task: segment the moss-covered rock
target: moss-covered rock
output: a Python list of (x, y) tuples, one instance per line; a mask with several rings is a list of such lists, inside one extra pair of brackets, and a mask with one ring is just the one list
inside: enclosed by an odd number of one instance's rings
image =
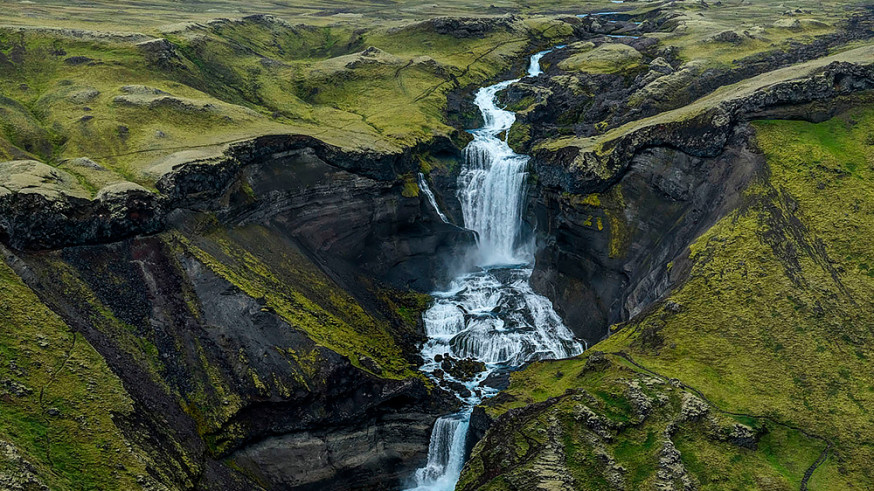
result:
[[(486, 410), (496, 421), (474, 453), (461, 481), (466, 486), (512, 487), (543, 475), (542, 460), (562, 456), (561, 473), (574, 481), (632, 488), (651, 486), (666, 479), (682, 486), (759, 488), (763, 487), (841, 489), (871, 482), (872, 444), (859, 435), (869, 434), (870, 328), (874, 305), (864, 293), (872, 288), (868, 265), (870, 223), (873, 152), (865, 137), (871, 130), (874, 114), (869, 107), (848, 112), (826, 122), (770, 121), (756, 123), (757, 140), (770, 170), (768, 177), (748, 187), (747, 204), (723, 219), (691, 245), (689, 280), (670, 295), (669, 300), (614, 329), (613, 335), (592, 348), (609, 354), (591, 352), (578, 359), (537, 364), (513, 375), (509, 390), (486, 404)], [(651, 426), (667, 409), (673, 413), (658, 427)], [(585, 424), (569, 423), (574, 414), (584, 415)], [(635, 381), (647, 397), (641, 397), (631, 388)], [(578, 399), (590, 410), (575, 409)]]

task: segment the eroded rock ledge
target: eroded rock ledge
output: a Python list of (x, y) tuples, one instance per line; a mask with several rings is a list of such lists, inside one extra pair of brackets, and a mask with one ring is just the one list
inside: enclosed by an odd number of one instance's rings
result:
[(871, 48), (853, 49), (850, 56), (836, 55), (812, 62), (767, 73), (738, 84), (725, 87), (685, 107), (624, 125), (601, 136), (582, 139), (561, 139), (536, 146), (534, 153), (534, 166), (543, 186), (578, 194), (601, 192), (619, 179), (637, 152), (648, 147), (671, 147), (697, 157), (714, 157), (722, 151), (734, 126), (740, 122), (759, 116), (774, 116), (768, 112), (777, 109), (828, 100), (874, 88), (874, 68), (870, 65), (855, 64), (843, 60), (872, 58)]
[(269, 135), (230, 145), (219, 157), (181, 163), (159, 171), (162, 175), (155, 184), (159, 193), (154, 193), (136, 184), (126, 182), (106, 187), (93, 197), (70, 173), (35, 161), (17, 161), (0, 163), (0, 174), (4, 182), (0, 189), (0, 240), (16, 249), (25, 250), (51, 249), (74, 245), (111, 242), (135, 235), (155, 233), (165, 228), (167, 215), (177, 209), (218, 210), (228, 205), (219, 199), (239, 177), (242, 169), (255, 165), (278, 163), (293, 165), (290, 159), (302, 149), (310, 149), (317, 157), (335, 167), (375, 181), (397, 183), (400, 175), (415, 171), (419, 166), (412, 156), (426, 147), (430, 149), (454, 148), (447, 139), (393, 153), (345, 151), (309, 136), (297, 135)]
[[(766, 168), (746, 121), (757, 118), (795, 118), (823, 120), (853, 101), (845, 98), (874, 89), (874, 67), (845, 62), (841, 54), (794, 67), (778, 70), (720, 90), (688, 106), (616, 128), (596, 138), (558, 140), (539, 145), (532, 160), (542, 189), (534, 198), (531, 210), (543, 240), (531, 284), (552, 299), (570, 328), (579, 336), (595, 342), (608, 334), (608, 326), (631, 319), (684, 279), (688, 266), (685, 252), (688, 244), (720, 218), (743, 203), (743, 189)], [(871, 59), (870, 47), (851, 55), (855, 59)]]

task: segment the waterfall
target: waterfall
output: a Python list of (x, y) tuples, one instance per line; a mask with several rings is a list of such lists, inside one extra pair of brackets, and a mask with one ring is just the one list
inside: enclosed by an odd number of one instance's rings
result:
[(412, 491), (450, 491), (454, 489), (464, 463), (465, 446), (470, 414), (466, 412), (442, 417), (437, 420), (431, 436), (427, 466), (416, 470), (416, 481), (423, 484)]
[(429, 202), (438, 215), (444, 223), (450, 223), (446, 216), (440, 209), (436, 201), (435, 196), (431, 190), (423, 174), (419, 172), (418, 177), (418, 181), (419, 187), (425, 194)]
[[(455, 278), (446, 291), (433, 293), (436, 302), (422, 315), (428, 339), (421, 352), (425, 362), (421, 369), (437, 381), (441, 379), (464, 385), (466, 391), (457, 395), (465, 405), (461, 412), (439, 418), (435, 424), (430, 441), (427, 464), (416, 472), (412, 489), (419, 491), (453, 490), (463, 467), (466, 435), (472, 407), (498, 391), (481, 383), (494, 371), (517, 368), (531, 360), (565, 358), (580, 354), (585, 347), (563, 323), (548, 299), (535, 293), (529, 284), (534, 258), (534, 242), (532, 237), (523, 237), (522, 230), (529, 156), (515, 154), (506, 142), (506, 133), (515, 121), (515, 114), (498, 107), (497, 94), (518, 80), (510, 80), (480, 89), (474, 99), (483, 116), (484, 127), (471, 131), (473, 139), (465, 150), (465, 162), (458, 179), (459, 194), (465, 226), (479, 233), (477, 270)], [(439, 359), (447, 355), (458, 359), (473, 358), (486, 364), (486, 369), (471, 380), (459, 380), (443, 370)], [(528, 72), (529, 76), (541, 75), (540, 60), (549, 50), (532, 55)], [(429, 189), (424, 192), (437, 210)]]

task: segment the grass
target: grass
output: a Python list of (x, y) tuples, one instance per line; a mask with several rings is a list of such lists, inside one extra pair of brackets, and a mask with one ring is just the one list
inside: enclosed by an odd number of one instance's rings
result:
[(479, 85), (508, 70), (536, 42), (557, 42), (572, 33), (569, 24), (548, 17), (517, 21), (479, 37), (461, 38), (436, 32), (429, 24), (408, 24), (403, 27), (356, 29), (346, 26), (294, 26), (276, 18), (257, 18), (169, 28), (155, 34), (172, 42), (166, 62), (155, 62), (135, 44), (118, 38), (78, 39), (57, 31), (0, 29), (0, 56), (5, 69), (0, 72), (0, 107), (4, 122), (0, 127), (0, 159), (32, 158), (57, 166), (84, 156), (103, 166), (110, 174), (71, 170), (93, 194), (109, 182), (130, 180), (153, 190), (155, 181), (171, 167), (167, 163), (219, 155), (228, 143), (267, 134), (286, 133), (307, 134), (342, 148), (390, 153), (441, 137), (460, 138), (458, 131), (445, 122), (446, 93), (463, 87)]
[[(686, 106), (650, 117), (628, 123), (595, 137), (584, 138), (566, 137), (544, 141), (537, 144), (535, 148), (552, 151), (568, 147), (578, 147), (581, 153), (591, 152), (601, 156), (610, 154), (612, 142), (645, 129), (667, 124), (680, 124), (701, 116), (721, 103), (746, 97), (755, 92), (771, 85), (803, 78), (832, 62), (868, 60), (874, 59), (874, 46), (869, 45), (841, 52), (811, 61), (772, 71), (728, 86), (724, 86)], [(573, 165), (582, 165), (582, 157), (578, 157)]]
[[(761, 432), (756, 448), (751, 449), (729, 442), (725, 437), (737, 422), (737, 418), (712, 408), (707, 416), (699, 420), (682, 420), (681, 414), (685, 392), (660, 379), (655, 378), (615, 356), (608, 356), (607, 361), (585, 368), (588, 354), (578, 359), (536, 363), (513, 375), (511, 386), (505, 393), (521, 401), (537, 400), (546, 404), (537, 409), (529, 408), (528, 413), (505, 413), (517, 403), (486, 403), (493, 415), (505, 414), (493, 426), (482, 443), (477, 445), (462, 477), (458, 489), (501, 489), (502, 483), (509, 481), (518, 487), (562, 476), (561, 481), (588, 489), (614, 489), (606, 464), (608, 460), (623, 468), (621, 475), (626, 489), (648, 489), (656, 485), (665, 432), (672, 425), (671, 439), (681, 454), (681, 463), (701, 489), (791, 489), (798, 486), (807, 468), (818, 456), (824, 445), (822, 441), (805, 435), (799, 431), (761, 418), (744, 418), (743, 423)], [(643, 419), (630, 401), (632, 387), (651, 401), (651, 410)], [(524, 442), (525, 452), (512, 454), (503, 449), (509, 441)], [(541, 462), (552, 461), (557, 448), (562, 457), (558, 465), (542, 466)], [(581, 415), (590, 410), (602, 422), (593, 427), (588, 416)], [(549, 387), (548, 394), (539, 394), (538, 388)], [(522, 448), (518, 442), (510, 448)]]
[(572, 72), (576, 71), (590, 73), (602, 74), (625, 73), (640, 68), (642, 54), (632, 47), (617, 43), (606, 43), (572, 55), (559, 63), (558, 67), (563, 70)]
[[(749, 205), (717, 223), (691, 246), (692, 271), (689, 281), (669, 297), (683, 308), (677, 313), (659, 310), (637, 320), (591, 349), (628, 352), (640, 364), (700, 390), (719, 407), (731, 411), (769, 417), (830, 439), (834, 444), (833, 455), (815, 472), (810, 489), (851, 489), (873, 483), (874, 442), (865, 436), (872, 434), (874, 393), (871, 360), (872, 334), (870, 320), (874, 315), (874, 302), (868, 294), (874, 287), (869, 264), (874, 251), (868, 238), (874, 231), (874, 147), (868, 137), (874, 130), (874, 109), (867, 105), (818, 124), (799, 121), (756, 121), (757, 142), (767, 158), (770, 176), (747, 191)], [(823, 448), (823, 442), (762, 419), (740, 418), (742, 423), (768, 428), (756, 452), (743, 451), (733, 457), (735, 450), (694, 431), (683, 433), (676, 443), (689, 470), (700, 480), (703, 489), (744, 489), (795, 484)], [(597, 395), (611, 388), (610, 376), (588, 374), (579, 379), (586, 357), (534, 365), (513, 375), (507, 400), (488, 409), (493, 416), (582, 387)], [(647, 329), (656, 329), (663, 342), (645, 342)]]
[[(110, 370), (98, 353), (77, 333), (72, 332), (58, 316), (41, 303), (37, 297), (5, 263), (0, 263), (0, 298), (4, 299), (0, 313), (0, 391), (0, 441), (10, 443), (43, 483), (53, 489), (105, 489), (119, 486), (129, 488), (137, 487), (137, 477), (146, 475), (145, 460), (139, 455), (140, 450), (126, 439), (112, 419), (130, 414), (134, 408), (120, 381)], [(7, 460), (11, 454), (5, 453), (0, 458), (0, 475), (21, 476), (27, 472), (20, 462)], [(51, 415), (56, 409), (58, 416)]]
[[(266, 229), (255, 226), (248, 226), (229, 234), (220, 230), (215, 230), (204, 237), (185, 237), (177, 234), (174, 239), (185, 252), (192, 255), (216, 273), (238, 287), (251, 297), (265, 299), (266, 305), (298, 329), (302, 330), (316, 343), (347, 357), (355, 365), (360, 367), (359, 360), (366, 356), (375, 361), (382, 370), (378, 375), (390, 378), (403, 378), (421, 375), (405, 358), (386, 320), (376, 318), (360, 306), (357, 301), (307, 259), (302, 253), (291, 248)], [(407, 310), (413, 305), (406, 305), (399, 299), (401, 305), (396, 307), (402, 317), (413, 315)]]

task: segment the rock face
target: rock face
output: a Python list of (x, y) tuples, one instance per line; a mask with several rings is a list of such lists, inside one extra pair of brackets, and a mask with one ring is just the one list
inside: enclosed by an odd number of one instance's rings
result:
[(0, 240), (16, 248), (50, 248), (70, 244), (106, 241), (138, 233), (152, 233), (162, 229), (164, 220), (162, 199), (138, 185), (129, 183), (123, 188), (117, 185), (99, 194), (92, 201), (78, 184), (73, 176), (63, 171), (35, 161), (0, 162), (0, 175), (4, 184), (0, 186)]
[[(263, 301), (248, 295), (190, 255), (177, 251), (160, 238), (141, 238), (113, 244), (64, 249), (60, 257), (22, 257), (30, 271), (29, 282), (47, 302), (94, 345), (121, 378), (138, 407), (142, 426), (164, 446), (179, 447), (163, 457), (169, 459), (180, 453), (201, 463), (201, 477), (225, 489), (246, 488), (246, 481), (218, 463), (228, 457), (247, 475), (272, 488), (379, 488), (383, 482), (401, 482), (426, 456), (431, 426), (438, 415), (451, 410), (455, 403), (439, 390), (431, 392), (420, 379), (393, 380), (381, 378), (354, 366), (349, 359), (314, 343), (305, 332), (273, 312)], [(105, 320), (95, 322), (94, 301), (134, 329), (138, 338), (154, 344), (155, 359), (145, 360), (124, 333), (111, 331)], [(52, 281), (60, 264), (79, 280)], [(95, 292), (92, 304), (69, 289)], [(189, 479), (198, 480), (198, 471), (188, 467)], [(109, 277), (118, 289), (106, 284)]]
[[(119, 377), (136, 405), (133, 417), (119, 422), (133, 438), (150, 435), (142, 445), (153, 452), (163, 481), (184, 489), (196, 482), (215, 488), (373, 489), (396, 488), (425, 460), (435, 418), (458, 408), (454, 397), (414, 376), (421, 331), (419, 316), (424, 301), (402, 302), (409, 289), (430, 290), (444, 269), (441, 261), (474, 241), (472, 233), (442, 222), (405, 176), (414, 165), (413, 149), (393, 154), (348, 154), (308, 137), (272, 136), (232, 146), (222, 158), (168, 168), (155, 193), (127, 181), (107, 186), (93, 197), (65, 172), (36, 162), (1, 163), (5, 186), (0, 189), (2, 240), (19, 251), (10, 256), (17, 272), (45, 303), (93, 345)], [(447, 142), (437, 142), (435, 152), (450, 153), (456, 150)]]
[[(729, 455), (747, 455), (755, 450), (768, 422), (765, 418), (748, 417), (758, 430), (736, 422), (733, 415), (725, 413), (663, 377), (629, 370), (621, 365), (619, 356), (590, 351), (587, 360), (575, 360), (585, 368), (570, 375), (577, 386), (544, 401), (506, 410), (502, 405), (516, 400), (513, 395), (532, 388), (517, 387), (477, 408), (471, 421), (477, 433), (484, 432), (483, 440), (475, 446), (456, 489), (467, 490), (489, 488), (499, 485), (507, 489), (584, 489), (593, 482), (600, 489), (633, 489), (694, 490), (702, 487), (695, 475), (687, 467), (690, 455), (701, 447), (726, 443), (719, 450)], [(556, 369), (569, 367), (568, 362), (547, 362), (528, 369), (554, 374)], [(772, 425), (773, 432), (786, 429)]]
[(243, 172), (258, 199), (254, 204), (227, 212), (227, 220), (234, 223), (270, 223), (300, 240), (307, 248), (331, 263), (335, 270), (361, 269), (390, 283), (427, 292), (447, 273), (446, 260), (474, 242), (472, 232), (444, 223), (435, 215), (424, 197), (403, 198), (402, 183), (369, 179), (327, 164), (311, 146), (287, 151), (283, 159), (292, 159), (295, 165), (289, 166), (282, 160), (268, 160), (262, 165), (247, 167)]
[(746, 129), (736, 132), (725, 152), (717, 158), (697, 158), (677, 150), (661, 147), (648, 149), (633, 157), (626, 174), (615, 185), (615, 190), (599, 196), (597, 204), (574, 203), (568, 195), (545, 189), (533, 204), (533, 211), (539, 224), (546, 224), (550, 233), (538, 255), (532, 285), (552, 299), (566, 323), (579, 336), (595, 342), (607, 334), (607, 326), (628, 319), (659, 298), (681, 279), (685, 271), (684, 250), (693, 239), (742, 202), (742, 190), (763, 168), (763, 158), (749, 144), (749, 134)]
[[(750, 143), (751, 135), (742, 122), (751, 117), (818, 117), (818, 102), (874, 87), (874, 71), (869, 67), (835, 61), (807, 78), (777, 83), (718, 103), (689, 118), (660, 116), (602, 144), (606, 151), (593, 151), (591, 147), (570, 147), (536, 152), (533, 163), (543, 189), (534, 201), (532, 212), (544, 238), (531, 284), (552, 298), (567, 324), (577, 335), (595, 341), (607, 334), (606, 327), (631, 318), (660, 297), (681, 279), (686, 272), (685, 253), (686, 245), (741, 202), (741, 192), (763, 167), (761, 157)], [(829, 104), (830, 110), (836, 110), (841, 104)]]
[[(415, 149), (386, 154), (344, 152), (307, 136), (281, 135), (260, 138), (231, 146), (223, 157), (199, 162), (187, 162), (172, 169), (158, 170), (165, 174), (157, 183), (159, 195), (131, 183), (113, 185), (91, 199), (70, 174), (38, 162), (26, 161), (0, 163), (6, 187), (0, 187), (0, 240), (17, 249), (48, 249), (73, 245), (111, 242), (138, 234), (152, 234), (166, 229), (167, 217), (188, 209), (211, 210), (234, 224), (278, 220), (290, 234), (299, 237), (326, 260), (335, 259), (350, 262), (384, 281), (428, 291), (439, 276), (445, 256), (474, 241), (472, 233), (441, 222), (423, 196), (402, 197), (405, 181), (396, 176), (413, 171)], [(437, 141), (433, 147), (444, 153), (454, 151), (450, 141)], [(150, 88), (127, 87), (128, 93), (142, 93)], [(244, 187), (255, 195), (249, 196), (239, 190)]]

